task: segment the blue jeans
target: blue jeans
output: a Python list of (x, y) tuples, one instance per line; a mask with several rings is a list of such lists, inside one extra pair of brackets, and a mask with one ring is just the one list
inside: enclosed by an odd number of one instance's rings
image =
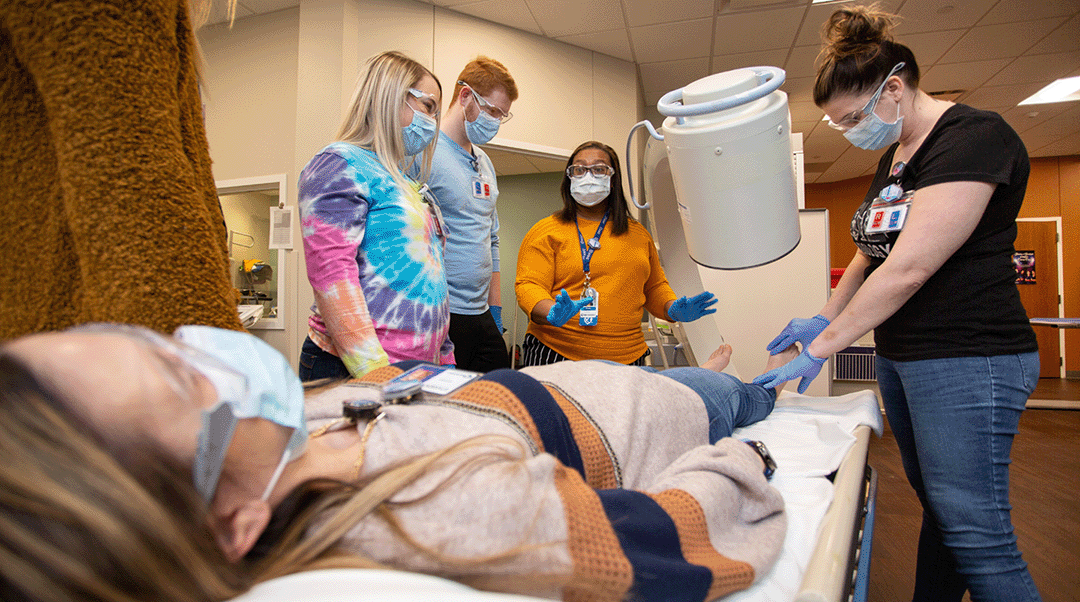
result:
[(762, 386), (742, 382), (730, 375), (700, 368), (682, 367), (663, 370), (657, 373), (682, 383), (696, 392), (704, 401), (709, 421), (709, 439), (712, 444), (725, 437), (731, 436), (734, 428), (755, 423), (766, 417), (773, 409), (776, 398), (776, 389), (766, 389)]
[(889, 425), (897, 441), (906, 475), (924, 509), (919, 543), (914, 600), (960, 601), (968, 589), (973, 601), (1036, 601), (1041, 599), (1019, 551), (1010, 516), (1008, 480), (1011, 447), (1025, 403), (1037, 383), (1039, 368), (1038, 353), (898, 362), (876, 357), (877, 377)]
[(327, 378), (340, 379), (346, 379), (351, 376), (341, 359), (325, 351), (319, 347), (309, 338), (305, 338), (299, 358), (298, 374), (302, 382), (309, 382)]

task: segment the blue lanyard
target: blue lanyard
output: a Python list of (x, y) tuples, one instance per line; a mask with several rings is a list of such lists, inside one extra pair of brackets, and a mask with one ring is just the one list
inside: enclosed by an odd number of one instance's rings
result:
[(589, 282), (590, 266), (591, 259), (596, 249), (600, 248), (600, 238), (603, 230), (609, 218), (610, 211), (606, 211), (599, 225), (593, 238), (590, 239), (587, 244), (582, 235), (577, 221), (577, 217), (575, 213), (575, 225), (577, 229), (582, 256), (584, 272), (586, 276), (586, 286)]

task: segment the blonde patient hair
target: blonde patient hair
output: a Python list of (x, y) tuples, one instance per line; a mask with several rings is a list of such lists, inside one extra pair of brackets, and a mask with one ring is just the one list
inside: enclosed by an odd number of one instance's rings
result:
[[(408, 89), (415, 86), (424, 76), (431, 76), (439, 87), (440, 94), (442, 89), (438, 79), (432, 72), (418, 62), (397, 51), (386, 51), (369, 58), (359, 75), (349, 107), (337, 135), (338, 140), (372, 150), (397, 183), (402, 187), (406, 186), (404, 172), (411, 166), (406, 164), (399, 113), (408, 96)], [(430, 173), (434, 142), (423, 151), (420, 169), (420, 180), (426, 181)], [(436, 114), (436, 137), (441, 120), (441, 111)]]
[(194, 487), (189, 467), (181, 467), (150, 446), (112, 448), (67, 408), (61, 398), (19, 361), (0, 354), (0, 599), (51, 602), (101, 601), (106, 602), (212, 602), (232, 598), (247, 590), (252, 582), (241, 566), (228, 564), (205, 520), (208, 511)]

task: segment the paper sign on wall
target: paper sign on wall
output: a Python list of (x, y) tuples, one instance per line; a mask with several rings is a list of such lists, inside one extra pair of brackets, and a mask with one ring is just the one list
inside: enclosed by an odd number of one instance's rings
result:
[(292, 225), (293, 211), (293, 207), (270, 207), (270, 228), (268, 249), (282, 249), (289, 250), (293, 249), (293, 230)]

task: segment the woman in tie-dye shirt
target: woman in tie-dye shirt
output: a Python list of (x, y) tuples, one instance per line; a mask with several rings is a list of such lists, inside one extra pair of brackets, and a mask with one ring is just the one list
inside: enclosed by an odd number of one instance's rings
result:
[(303, 170), (298, 184), (306, 267), (316, 300), (300, 358), (300, 376), (304, 381), (330, 377), (358, 377), (397, 360), (414, 359), (440, 364), (454, 364), (452, 344), (448, 338), (449, 316), (447, 289), (443, 264), (441, 219), (432, 204), (422, 196), (419, 185), (404, 174), (404, 168), (421, 158), (424, 178), (429, 171), (434, 138), (438, 128), (441, 87), (434, 75), (420, 64), (397, 52), (384, 52), (369, 60), (360, 76), (351, 106), (335, 142), (320, 151)]

